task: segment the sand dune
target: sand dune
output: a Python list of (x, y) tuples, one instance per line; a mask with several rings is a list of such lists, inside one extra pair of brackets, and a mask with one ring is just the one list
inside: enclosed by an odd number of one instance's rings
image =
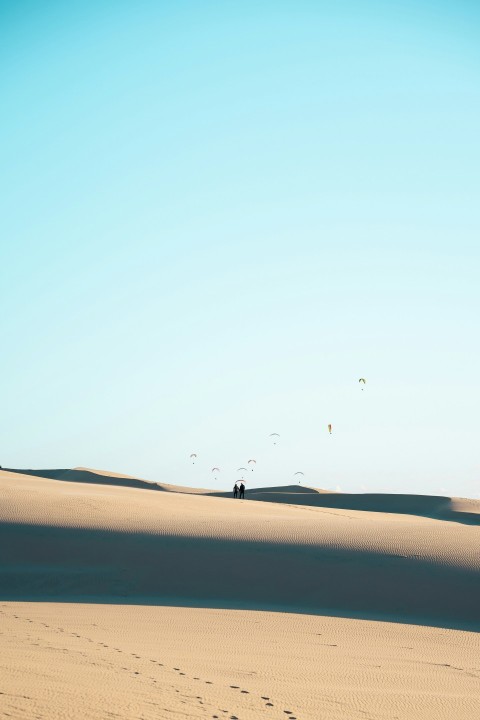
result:
[[(470, 523), (419, 516), (427, 504), (421, 499), (416, 513), (380, 512), (382, 497), (374, 511), (315, 504), (316, 498), (337, 498), (308, 488), (271, 488), (251, 493), (271, 502), (241, 501), (168, 485), (158, 487), (165, 492), (149, 492), (139, 479), (78, 468), (56, 472), (56, 476), (0, 471), (0, 713), (14, 718), (93, 718), (228, 718), (232, 720), (336, 720), (368, 718), (408, 720), (469, 720), (480, 715), (480, 560), (478, 527)], [(450, 512), (475, 513), (474, 501), (450, 501)], [(406, 512), (416, 500), (413, 496), (399, 507)]]
[(9, 472), (36, 477), (59, 480), (69, 482), (78, 482), (82, 483), (108, 485), (116, 485), (120, 487), (135, 487), (140, 489), (161, 490), (162, 488), (159, 484), (131, 476), (98, 470), (94, 470), (87, 468), (78, 467), (71, 469), (42, 469), (38, 470), (28, 469), (4, 469), (5, 472)]
[(110, 598), (212, 606), (293, 610), (383, 619), (388, 618), (456, 627), (480, 627), (480, 555), (478, 551), (479, 531), (474, 526), (407, 515), (271, 503), (259, 503), (175, 492), (147, 493), (136, 488), (67, 482), (2, 472), (0, 590), (3, 598), (27, 599), (35, 597)]
[[(255, 488), (247, 488), (247, 499), (268, 502), (383, 513), (408, 514), (480, 525), (480, 500), (413, 494), (362, 493), (358, 494), (334, 492), (322, 489), (297, 485)], [(6, 471), (22, 474), (73, 482), (114, 485), (186, 494), (199, 494), (217, 497), (231, 498), (231, 491), (222, 492), (201, 488), (192, 488), (150, 481), (130, 476), (121, 475), (110, 472), (79, 467), (72, 469), (55, 469), (33, 470), (6, 469)]]
[(0, 675), (1, 679), (0, 712), (13, 718), (104, 720), (108, 718), (159, 720), (170, 718), (297, 720), (473, 720), (480, 716), (480, 647), (477, 633), (389, 623), (271, 612), (145, 606), (4, 602), (0, 604)]
[[(248, 491), (248, 498), (266, 502), (285, 503), (318, 507), (384, 513), (407, 514), (441, 519), (480, 525), (480, 501), (470, 499), (423, 495), (419, 494), (407, 494), (363, 493), (359, 494), (330, 492), (319, 489), (294, 486), (263, 488), (253, 488)], [(222, 497), (228, 497), (230, 493), (210, 493)]]

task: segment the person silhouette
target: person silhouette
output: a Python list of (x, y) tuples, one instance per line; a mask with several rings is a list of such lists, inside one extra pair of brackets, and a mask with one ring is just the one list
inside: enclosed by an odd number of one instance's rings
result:
[(241, 499), (245, 497), (245, 486), (243, 482), (240, 484), (239, 493), (239, 498)]
[(238, 494), (238, 490), (239, 490), (237, 483), (235, 483), (233, 489), (233, 497), (236, 498), (237, 498)]

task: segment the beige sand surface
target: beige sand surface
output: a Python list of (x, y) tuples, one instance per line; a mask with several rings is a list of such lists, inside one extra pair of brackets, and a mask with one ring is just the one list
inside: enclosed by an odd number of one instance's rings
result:
[(17, 718), (74, 719), (139, 718), (150, 720), (169, 718), (237, 718), (241, 720), (296, 718), (300, 720), (383, 720), (389, 718), (401, 720), (474, 720), (480, 716), (480, 658), (478, 637), (475, 633), (400, 624), (266, 612), (183, 608), (39, 603), (1, 603), (0, 670), (1, 681), (0, 716)]
[(3, 598), (20, 600), (63, 597), (80, 599), (120, 597), (135, 602), (155, 598), (169, 604), (200, 604), (212, 607), (295, 610), (360, 616), (372, 619), (400, 619), (467, 629), (480, 627), (480, 527), (468, 524), (409, 515), (260, 502), (168, 492), (157, 492), (114, 485), (70, 482), (2, 472), (0, 476), (2, 499), (0, 507), (0, 589)]
[[(101, 474), (102, 483), (95, 483), (96, 471), (76, 469), (73, 477), (58, 479), (0, 471), (0, 718), (186, 718), (190, 717), (331, 719), (336, 718), (480, 718), (480, 556), (480, 528), (475, 522), (475, 501), (446, 499), (450, 519), (424, 516), (425, 498), (400, 496), (408, 514), (351, 509), (285, 502), (289, 489), (271, 488), (267, 494), (279, 496), (279, 502), (241, 501), (162, 486), (163, 493), (117, 483), (127, 477)], [(86, 472), (89, 483), (77, 482)]]

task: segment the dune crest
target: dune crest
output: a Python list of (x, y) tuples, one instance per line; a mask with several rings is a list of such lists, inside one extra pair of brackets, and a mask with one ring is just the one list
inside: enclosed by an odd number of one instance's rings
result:
[(0, 509), (0, 592), (3, 598), (76, 598), (202, 606), (259, 608), (403, 620), (456, 627), (480, 627), (480, 557), (478, 553), (479, 530), (474, 526), (406, 515), (274, 503), (239, 501), (227, 498), (169, 492), (147, 493), (135, 488), (108, 484), (65, 482), (1, 471), (2, 503)]
[[(343, 493), (295, 484), (269, 487), (247, 488), (247, 498), (256, 501), (369, 512), (413, 515), (480, 525), (480, 500), (416, 494), (384, 493)], [(81, 467), (70, 469), (52, 469), (34, 470), (4, 469), (4, 472), (9, 472), (64, 481), (117, 486), (184, 494), (228, 498), (232, 495), (231, 491), (219, 491), (203, 488), (194, 488), (150, 481), (135, 477), (112, 472)]]

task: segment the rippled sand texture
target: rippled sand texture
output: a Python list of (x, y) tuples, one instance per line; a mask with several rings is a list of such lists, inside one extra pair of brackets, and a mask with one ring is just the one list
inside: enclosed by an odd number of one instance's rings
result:
[[(288, 489), (269, 489), (281, 498), (273, 502), (240, 501), (163, 486), (163, 493), (126, 485), (105, 473), (101, 485), (90, 470), (89, 484), (78, 482), (83, 470), (68, 481), (0, 471), (0, 718), (209, 718), (327, 720), (335, 718), (469, 719), (480, 717), (480, 530), (475, 521), (475, 501), (449, 501), (449, 513), (459, 512), (455, 520), (424, 517), (425, 499), (419, 499), (418, 514), (398, 514), (287, 502)], [(409, 512), (415, 511), (415, 496), (409, 496)]]
[(469, 720), (480, 717), (480, 658), (478, 637), (475, 633), (400, 624), (271, 612), (160, 607), (43, 603), (1, 603), (0, 669), (1, 681), (0, 710), (4, 717), (57, 719), (70, 718), (145, 718), (206, 718), (334, 720), (375, 718)]

